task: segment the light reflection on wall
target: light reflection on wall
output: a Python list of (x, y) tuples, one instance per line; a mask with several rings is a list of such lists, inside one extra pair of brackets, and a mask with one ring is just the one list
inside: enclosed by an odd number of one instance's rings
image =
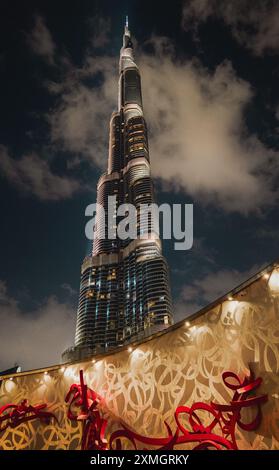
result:
[(17, 430), (9, 429), (6, 434), (0, 435), (0, 449), (17, 448), (42, 448), (77, 449), (81, 444), (81, 423), (70, 422), (67, 418), (66, 394), (73, 383), (80, 383), (79, 370), (84, 370), (84, 382), (104, 399), (99, 406), (104, 416), (109, 418), (108, 438), (119, 418), (142, 435), (153, 436), (166, 435), (165, 420), (175, 430), (174, 410), (178, 406), (190, 406), (198, 401), (228, 403), (231, 397), (223, 383), (222, 375), (224, 371), (231, 371), (242, 377), (249, 374), (249, 367), (258, 376), (263, 378), (262, 393), (269, 393), (268, 403), (263, 407), (263, 424), (257, 433), (247, 433), (238, 428), (237, 440), (240, 449), (279, 449), (279, 428), (278, 421), (279, 411), (278, 388), (279, 353), (279, 310), (276, 305), (279, 294), (279, 267), (273, 271), (263, 272), (255, 281), (210, 307), (205, 313), (187, 320), (165, 334), (139, 344), (135, 344), (109, 355), (79, 363), (65, 364), (48, 370), (46, 375), (42, 370), (29, 374), (4, 378), (2, 383), (0, 406), (7, 403), (17, 403), (26, 398), (31, 404), (46, 403), (49, 410), (57, 415), (59, 422), (33, 428), (34, 423), (23, 424), (20, 430), (25, 436), (23, 445), (17, 442)]
[(279, 295), (279, 268), (275, 269), (274, 269), (272, 273), (268, 282), (268, 284), (270, 291), (272, 295)]

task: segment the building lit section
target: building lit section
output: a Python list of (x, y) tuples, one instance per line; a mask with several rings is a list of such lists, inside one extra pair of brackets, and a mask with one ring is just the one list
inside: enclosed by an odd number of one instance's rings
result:
[[(85, 258), (81, 270), (81, 280), (75, 339), (75, 346), (63, 353), (63, 360), (77, 360), (86, 356), (115, 348), (150, 335), (171, 325), (173, 320), (168, 268), (166, 261), (162, 254), (161, 243), (151, 214), (147, 216), (145, 224), (140, 226), (139, 211), (140, 204), (150, 204), (154, 202), (154, 192), (150, 169), (147, 128), (143, 113), (140, 73), (134, 59), (132, 42), (130, 32), (126, 23), (123, 38), (123, 46), (120, 51), (119, 74), (118, 111), (112, 113), (110, 123), (108, 164), (106, 173), (100, 177), (97, 187), (97, 202), (104, 208), (103, 212), (97, 210), (92, 255)], [(116, 228), (121, 219), (117, 214), (119, 204), (132, 203), (137, 209), (137, 238), (123, 240), (117, 237), (111, 239), (107, 236), (109, 228)], [(113, 213), (109, 213), (108, 204), (108, 196), (116, 198)]]

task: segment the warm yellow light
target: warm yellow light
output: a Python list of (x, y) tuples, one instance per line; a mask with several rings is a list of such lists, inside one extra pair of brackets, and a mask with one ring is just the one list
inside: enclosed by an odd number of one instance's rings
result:
[(270, 274), (267, 273), (263, 274), (262, 278), (263, 276), (263, 280), (264, 278), (265, 280), (269, 279), (269, 275)]
[(228, 300), (230, 301), (234, 300), (232, 296), (230, 296), (232, 295), (228, 296)]
[(65, 367), (61, 367), (60, 371), (61, 369), (61, 372), (63, 372), (65, 371)]
[(188, 321), (186, 321), (185, 324), (186, 327), (190, 327), (190, 322)]
[(48, 375), (48, 371), (46, 371), (45, 370), (44, 375)]
[(272, 295), (279, 295), (279, 269), (274, 269), (271, 274), (270, 278), (269, 279), (268, 285)]
[(12, 381), (13, 381), (13, 377), (10, 377), (9, 380)]
[(96, 359), (94, 359), (93, 358), (92, 363), (95, 363), (96, 361)]
[(128, 347), (128, 352), (132, 353), (131, 352), (133, 351), (132, 347)]

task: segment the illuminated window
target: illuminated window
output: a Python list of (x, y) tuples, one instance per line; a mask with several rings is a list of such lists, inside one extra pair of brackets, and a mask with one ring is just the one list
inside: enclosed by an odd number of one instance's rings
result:
[(169, 324), (169, 318), (166, 314), (164, 317), (164, 324), (167, 325)]
[(89, 290), (86, 294), (86, 298), (93, 298), (94, 296), (94, 291), (93, 290)]
[(145, 149), (143, 148), (145, 147), (141, 144), (134, 144), (130, 146), (130, 151), (141, 150)]

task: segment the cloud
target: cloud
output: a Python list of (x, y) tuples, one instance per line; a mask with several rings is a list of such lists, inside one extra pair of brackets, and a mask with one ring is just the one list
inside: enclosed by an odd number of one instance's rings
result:
[(75, 296), (77, 299), (78, 294), (77, 290), (73, 289), (71, 285), (67, 283), (63, 283), (61, 286), (61, 288), (65, 290), (70, 296)]
[(106, 18), (98, 16), (94, 16), (94, 17), (89, 19), (88, 22), (92, 36), (91, 43), (94, 48), (102, 48), (108, 44), (110, 40), (111, 24), (110, 18)]
[[(62, 149), (88, 158), (90, 162), (104, 169), (107, 163), (109, 127), (110, 116), (117, 103), (117, 59), (109, 57), (95, 57), (89, 56), (82, 68), (76, 69), (72, 66), (67, 69), (64, 79), (61, 83), (49, 82), (47, 85), (49, 92), (57, 95), (57, 105), (48, 113), (47, 118), (50, 126), (51, 138), (52, 143)], [(91, 85), (86, 84), (88, 79)]]
[(18, 160), (13, 159), (9, 154), (7, 148), (4, 146), (0, 145), (0, 168), (3, 176), (7, 178), (10, 182), (20, 190), (31, 193), (41, 200), (52, 200), (52, 201), (69, 198), (77, 191), (80, 190), (80, 184), (77, 180), (64, 176), (60, 176), (53, 173), (50, 168), (48, 162), (40, 158), (37, 154), (33, 153), (24, 156)]
[(185, 30), (191, 30), (197, 33), (198, 26), (204, 23), (210, 18), (218, 18), (225, 22), (230, 28), (233, 35), (238, 42), (251, 50), (253, 54), (259, 56), (265, 53), (278, 53), (279, 49), (279, 3), (275, 0), (255, 0), (252, 2), (249, 0), (188, 0), (184, 2), (182, 20), (182, 24)]
[(150, 132), (149, 138), (151, 151), (152, 173), (170, 184), (171, 188), (185, 191), (196, 199), (206, 202), (212, 202), (225, 210), (246, 213), (259, 210), (266, 205), (273, 204), (277, 197), (272, 190), (273, 176), (276, 172), (276, 161), (278, 154), (264, 145), (255, 134), (250, 134), (245, 125), (245, 109), (253, 98), (253, 91), (250, 84), (238, 77), (228, 61), (220, 64), (212, 73), (196, 62), (179, 63), (160, 51), (151, 56), (142, 55), (140, 61), (143, 85), (144, 108)]
[(234, 269), (223, 269), (210, 272), (188, 284), (186, 284), (182, 287), (180, 296), (174, 309), (175, 315), (175, 320), (178, 321), (200, 309), (233, 289), (243, 282), (247, 280), (261, 270), (267, 263), (260, 265), (255, 265), (251, 268), (245, 271), (241, 271)]
[(60, 362), (62, 352), (71, 344), (74, 333), (74, 321), (76, 313), (72, 306), (65, 303), (61, 303), (53, 296), (47, 298), (37, 310), (27, 314), (22, 312), (17, 301), (8, 295), (6, 286), (4, 282), (0, 280), (0, 322), (1, 326), (0, 333), (1, 354), (0, 359), (0, 371), (13, 366), (15, 362), (22, 366), (25, 370), (29, 369), (42, 367)]
[[(261, 211), (267, 206), (276, 204), (279, 195), (273, 190), (275, 178), (278, 173), (278, 154), (260, 141), (256, 134), (250, 133), (245, 123), (245, 108), (252, 103), (254, 91), (248, 82), (238, 77), (229, 61), (219, 64), (214, 71), (209, 71), (196, 60), (185, 62), (175, 60), (172, 55), (173, 47), (168, 39), (155, 37), (149, 41), (154, 47), (154, 53), (149, 55), (139, 49), (137, 56), (142, 78), (144, 110), (149, 130), (150, 151), (153, 176), (161, 178), (169, 190), (185, 191), (197, 201), (207, 204), (212, 204), (226, 211), (234, 211), (244, 214)], [(108, 152), (108, 132), (109, 116), (116, 106), (117, 90), (117, 60), (113, 57), (87, 55), (84, 64), (81, 68), (69, 66), (61, 83), (48, 82), (47, 86), (50, 93), (55, 94), (57, 98), (56, 106), (51, 109), (47, 117), (50, 127), (52, 144), (75, 155), (81, 155), (100, 168), (105, 169)]]
[(35, 16), (35, 24), (33, 29), (31, 33), (27, 37), (28, 43), (32, 50), (36, 55), (40, 56), (46, 60), (50, 65), (54, 65), (54, 59), (56, 48), (55, 44), (53, 40), (50, 32), (45, 23), (45, 20), (40, 16)]

